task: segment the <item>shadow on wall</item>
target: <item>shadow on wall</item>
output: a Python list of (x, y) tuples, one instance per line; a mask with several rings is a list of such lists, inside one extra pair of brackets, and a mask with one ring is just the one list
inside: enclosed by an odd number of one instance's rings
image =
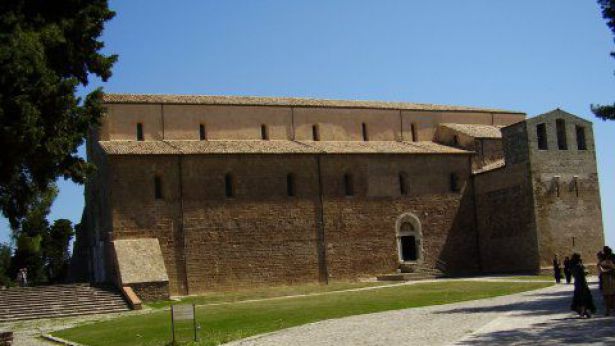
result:
[(473, 192), (469, 180), (462, 192), (458, 207), (455, 212), (451, 226), (444, 241), (439, 257), (440, 260), (445, 262), (447, 274), (453, 275), (468, 274), (473, 274), (480, 271), (476, 226), (475, 223), (473, 199)]

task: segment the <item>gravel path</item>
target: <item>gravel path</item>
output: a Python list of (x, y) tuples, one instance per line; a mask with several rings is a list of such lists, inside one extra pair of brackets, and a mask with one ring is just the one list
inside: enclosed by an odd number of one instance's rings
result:
[[(439, 345), (534, 345), (538, 344), (551, 345), (561, 345), (566, 343), (596, 345), (615, 345), (615, 318), (599, 317), (588, 320), (579, 320), (568, 309), (572, 293), (572, 285), (558, 285), (541, 290), (488, 299), (444, 305), (385, 312), (323, 321), (237, 341), (226, 345), (240, 346), (265, 345)], [(594, 286), (594, 297), (599, 308), (602, 303)]]

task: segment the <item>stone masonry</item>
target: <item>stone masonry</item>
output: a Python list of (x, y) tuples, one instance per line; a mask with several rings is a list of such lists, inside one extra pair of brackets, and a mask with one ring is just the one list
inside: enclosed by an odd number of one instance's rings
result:
[[(588, 257), (604, 243), (591, 123), (558, 110), (526, 121), (524, 113), (480, 108), (403, 103), (240, 97), (144, 95), (106, 95), (107, 114), (98, 128), (92, 129), (88, 144), (88, 156), (99, 168), (86, 187), (86, 210), (75, 253), (87, 267), (89, 281), (127, 282), (144, 301), (167, 295), (181, 295), (247, 287), (357, 279), (395, 271), (404, 266), (442, 270), (449, 274), (485, 272), (534, 272), (548, 264), (553, 254), (577, 251)], [(550, 125), (558, 119), (565, 119), (569, 150), (537, 150), (535, 125), (543, 122)], [(147, 275), (128, 282), (137, 267), (156, 268), (156, 275)], [(574, 139), (582, 126), (587, 146), (578, 151)], [(150, 246), (159, 247), (160, 255), (133, 258)], [(555, 129), (548, 127), (548, 145), (554, 149)], [(560, 185), (554, 194), (554, 180)]]

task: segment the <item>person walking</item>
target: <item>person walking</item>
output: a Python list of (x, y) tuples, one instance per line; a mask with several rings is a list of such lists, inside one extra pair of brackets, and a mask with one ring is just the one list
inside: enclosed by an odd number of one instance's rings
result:
[(567, 256), (566, 256), (563, 263), (564, 267), (564, 274), (567, 285), (571, 283), (571, 278), (572, 274), (571, 269), (570, 258)]
[(577, 253), (572, 255), (571, 262), (571, 269), (574, 280), (574, 292), (571, 306), (571, 310), (577, 312), (581, 318), (591, 318), (591, 314), (595, 313), (596, 309), (591, 292), (589, 289), (586, 279), (586, 275), (585, 268), (582, 262), (581, 256)]
[(27, 272), (27, 268), (24, 267), (22, 270), (24, 271), (22, 273), (23, 287), (27, 287), (28, 285)]
[(602, 258), (598, 264), (599, 273), (602, 279), (602, 292), (605, 304), (605, 315), (609, 317), (611, 310), (615, 309), (615, 259), (613, 255), (612, 251), (609, 247), (605, 247)]
[(555, 281), (559, 284), (561, 280), (561, 267), (559, 259), (557, 254), (556, 253), (553, 259), (553, 268)]
[(21, 287), (23, 287), (23, 270), (24, 269), (20, 268), (17, 273), (16, 276), (16, 280), (17, 284)]

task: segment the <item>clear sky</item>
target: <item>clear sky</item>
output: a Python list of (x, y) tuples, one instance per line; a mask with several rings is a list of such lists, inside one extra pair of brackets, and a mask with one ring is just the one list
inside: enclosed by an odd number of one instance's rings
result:
[[(613, 178), (615, 134), (615, 121), (603, 122), (592, 115), (588, 106), (593, 103), (610, 103), (615, 101), (615, 60), (608, 55), (615, 46), (595, 1), (561, 1), (531, 0), (505, 1), (482, 0), (412, 1), (343, 1), (339, 0), (271, 1), (156, 1), (132, 0), (110, 2), (117, 15), (108, 25), (104, 37), (107, 52), (120, 54), (112, 79), (105, 85), (106, 91), (120, 93), (158, 93), (281, 96), (402, 101), (492, 107), (522, 111), (531, 116), (559, 107), (594, 122), (601, 187), (604, 224), (608, 244), (615, 246), (615, 182)], [(83, 188), (62, 180), (59, 184), (61, 192), (52, 209), (50, 219), (67, 218), (79, 222), (83, 206)], [(5, 220), (0, 220), (0, 241), (8, 240), (9, 229)]]

